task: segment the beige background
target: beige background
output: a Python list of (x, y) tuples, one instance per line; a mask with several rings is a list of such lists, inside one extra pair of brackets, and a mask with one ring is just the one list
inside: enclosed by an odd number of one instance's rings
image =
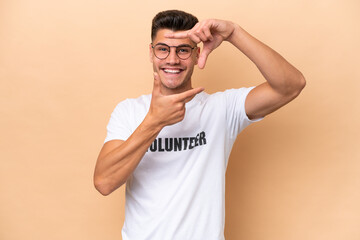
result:
[[(308, 239), (321, 240), (360, 240), (360, 152), (359, 148), (360, 96), (360, 75), (359, 70), (360, 56), (360, 4), (359, 0), (281, 1), (260, 1), (227, 0), (212, 2), (207, 0), (191, 1), (124, 1), (66, 0), (62, 1), (0, 0), (0, 128), (1, 133), (0, 190), (0, 239), (7, 240), (121, 239), (120, 232), (123, 222), (124, 186), (106, 198), (102, 196), (93, 188), (92, 176), (96, 158), (106, 134), (106, 124), (115, 105), (123, 99), (152, 91), (152, 68), (148, 58), (148, 45), (150, 41), (150, 21), (159, 10), (178, 8), (191, 12), (200, 18), (221, 18), (235, 21), (252, 34), (276, 50), (301, 70), (307, 80), (307, 85), (300, 97), (284, 108), (248, 128), (239, 136), (232, 153), (227, 174), (226, 215), (226, 240), (301, 240)], [(194, 76), (194, 86), (204, 86), (209, 93), (226, 89), (260, 84), (263, 78), (251, 62), (225, 42), (210, 58), (204, 71), (197, 69)]]

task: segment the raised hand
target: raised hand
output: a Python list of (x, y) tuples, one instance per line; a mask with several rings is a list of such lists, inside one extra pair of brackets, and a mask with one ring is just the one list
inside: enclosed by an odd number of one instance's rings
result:
[(233, 23), (228, 21), (212, 19), (208, 19), (200, 22), (196, 24), (193, 28), (187, 31), (177, 32), (166, 34), (165, 37), (172, 38), (189, 38), (193, 41), (197, 43), (203, 42), (203, 49), (200, 54), (198, 62), (198, 65), (201, 69), (205, 67), (206, 61), (209, 54), (222, 43), (222, 41), (226, 40), (230, 37), (233, 32), (235, 28)]
[(150, 116), (157, 121), (158, 124), (163, 127), (165, 126), (174, 124), (183, 120), (185, 115), (185, 103), (192, 99), (195, 95), (203, 91), (205, 88), (197, 88), (186, 91), (178, 94), (168, 95), (163, 95), (161, 92), (161, 83), (159, 75), (156, 73), (154, 73), (154, 84), (152, 93), (152, 97), (149, 112)]

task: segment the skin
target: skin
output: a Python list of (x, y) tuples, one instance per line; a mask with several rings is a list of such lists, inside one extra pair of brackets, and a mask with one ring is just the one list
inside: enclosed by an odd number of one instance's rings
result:
[[(197, 63), (200, 69), (204, 68), (209, 54), (224, 41), (228, 41), (249, 58), (259, 69), (266, 81), (253, 89), (248, 95), (245, 102), (245, 110), (250, 120), (263, 117), (280, 108), (298, 96), (305, 85), (305, 80), (302, 74), (275, 51), (252, 36), (235, 23), (228, 21), (209, 19), (200, 22), (190, 30), (174, 32), (166, 29), (160, 30), (154, 39), (153, 43), (163, 42), (170, 46), (176, 46), (184, 43), (191, 44), (203, 43), (203, 50), (193, 53), (192, 57), (186, 60), (179, 59), (175, 53), (175, 49), (171, 48), (170, 54), (166, 60), (158, 60), (153, 54), (150, 45), (150, 60), (153, 64), (154, 74), (154, 84), (149, 111), (142, 123), (126, 141), (114, 140), (105, 143), (100, 152), (95, 169), (94, 182), (96, 188), (102, 195), (108, 195), (126, 182), (141, 160), (146, 151), (163, 127), (174, 124), (183, 120), (185, 112), (185, 103), (201, 92), (203, 88), (192, 89), (191, 78), (194, 67)], [(184, 70), (177, 74), (168, 74), (164, 72), (165, 67)]]
[[(191, 81), (191, 77), (193, 73), (194, 68), (197, 63), (200, 50), (199, 48), (193, 50), (192, 55), (188, 59), (184, 60), (180, 59), (176, 54), (176, 48), (171, 47), (169, 55), (166, 59), (161, 60), (156, 57), (153, 52), (152, 46), (150, 43), (149, 48), (150, 61), (153, 65), (153, 71), (158, 74), (161, 81), (161, 92), (166, 95), (172, 95), (170, 94), (180, 93), (192, 89)], [(187, 44), (193, 47), (197, 45), (188, 38), (183, 38), (179, 39), (173, 38), (168, 38), (164, 35), (170, 35), (175, 33), (174, 31), (167, 29), (162, 29), (157, 32), (155, 39), (153, 41), (154, 46), (159, 43), (164, 43), (171, 46), (178, 46), (182, 44)], [(180, 72), (175, 74), (173, 73), (166, 73), (164, 69), (180, 70)], [(179, 31), (179, 33), (183, 33), (185, 31)]]
[[(153, 64), (154, 74), (154, 83), (149, 111), (141, 124), (126, 141), (118, 140), (113, 140), (105, 143), (99, 154), (94, 173), (94, 185), (99, 192), (104, 195), (108, 195), (123, 184), (124, 184), (131, 174), (136, 168), (148, 148), (155, 139), (163, 127), (182, 121), (185, 115), (185, 103), (191, 100), (197, 94), (205, 89), (199, 88), (193, 89), (191, 85), (191, 78), (194, 67), (197, 63), (199, 52), (193, 53), (191, 57), (185, 60), (179, 59), (175, 52), (175, 48), (172, 48), (168, 58), (161, 60), (154, 56), (150, 44), (150, 60)], [(159, 31), (154, 40), (154, 45), (160, 42), (165, 43), (170, 46), (176, 46), (182, 44), (187, 44), (194, 46), (195, 44), (189, 38), (175, 39), (165, 38), (164, 34), (170, 34), (174, 32), (165, 29)], [(179, 69), (183, 70), (178, 74), (168, 74), (163, 71), (164, 68)]]
[(250, 119), (254, 119), (263, 117), (273, 112), (288, 103), (300, 94), (306, 83), (302, 74), (279, 54), (269, 47), (252, 36), (238, 25), (232, 22), (213, 19), (209, 19), (198, 23), (190, 31), (179, 32), (165, 35), (166, 37), (179, 39), (184, 38), (189, 38), (196, 43), (203, 42), (204, 45), (198, 61), (199, 68), (204, 68), (209, 54), (215, 49), (224, 41), (228, 41), (244, 54), (254, 63), (267, 81), (258, 86), (249, 93), (246, 99), (245, 106), (245, 111)]

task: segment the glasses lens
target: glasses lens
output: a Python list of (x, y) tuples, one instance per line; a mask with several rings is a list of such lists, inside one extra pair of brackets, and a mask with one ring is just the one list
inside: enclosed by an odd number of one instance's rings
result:
[(162, 45), (156, 45), (154, 48), (154, 52), (155, 56), (161, 59), (165, 59), (168, 55), (170, 51), (170, 48), (168, 46)]
[[(164, 44), (158, 44), (153, 47), (153, 50), (156, 57), (160, 59), (164, 59), (167, 58), (170, 53), (170, 46), (168, 46)], [(185, 60), (191, 56), (193, 48), (192, 48), (189, 46), (180, 46), (176, 47), (176, 53), (179, 58), (183, 60)]]
[(179, 58), (184, 59), (186, 59), (190, 57), (192, 50), (192, 48), (187, 46), (180, 46), (182, 47), (177, 47), (176, 51)]

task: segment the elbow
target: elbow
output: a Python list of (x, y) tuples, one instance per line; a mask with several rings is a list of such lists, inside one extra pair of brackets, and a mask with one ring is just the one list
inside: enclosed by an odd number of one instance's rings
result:
[(299, 74), (299, 78), (298, 83), (299, 81), (298, 85), (298, 89), (299, 95), (300, 93), (304, 88), (306, 86), (306, 82), (305, 78), (301, 72)]
[(113, 191), (110, 191), (110, 189), (107, 184), (104, 183), (104, 181), (98, 178), (94, 178), (94, 186), (97, 191), (104, 196), (110, 195), (109, 194)]
[(296, 98), (302, 91), (306, 85), (306, 81), (305, 78), (301, 72), (299, 72), (297, 77), (295, 79), (297, 80), (293, 80), (290, 90), (288, 91), (288, 95), (290, 95), (292, 99)]
[[(108, 196), (110, 194), (116, 189), (108, 180), (97, 177), (94, 177), (94, 186), (98, 192), (104, 196)], [(120, 187), (122, 185), (121, 183)]]

